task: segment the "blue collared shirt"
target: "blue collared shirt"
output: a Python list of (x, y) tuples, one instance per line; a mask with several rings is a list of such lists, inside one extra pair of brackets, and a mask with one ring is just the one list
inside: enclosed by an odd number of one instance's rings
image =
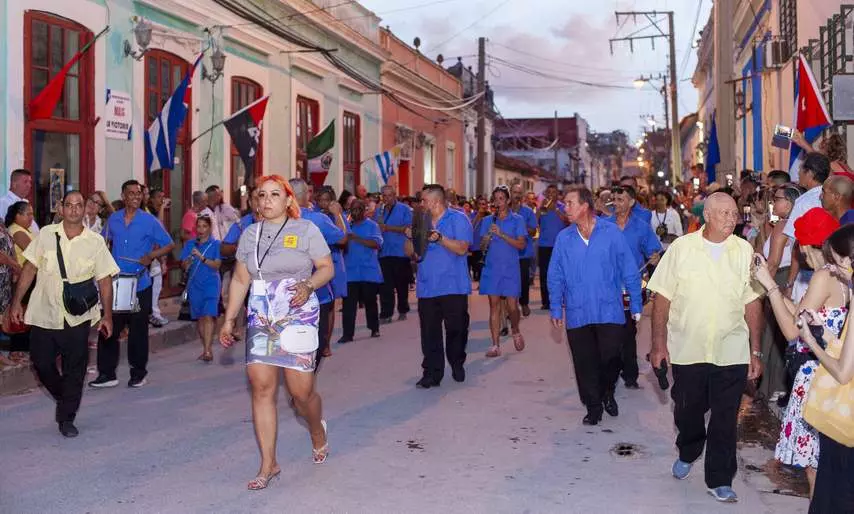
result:
[(520, 259), (533, 258), (534, 252), (533, 236), (531, 236), (530, 231), (537, 229), (537, 220), (536, 213), (529, 207), (525, 205), (521, 205), (519, 210), (514, 212), (523, 218), (525, 226), (526, 246), (519, 256)]
[[(468, 218), (473, 228), (473, 234), (477, 234), (479, 230), (480, 225), (483, 219), (477, 221), (477, 213), (478, 212), (474, 211), (469, 214)], [(473, 251), (480, 251), (480, 241), (474, 236), (468, 250)]]
[[(412, 209), (408, 206), (400, 202), (396, 202), (390, 209), (383, 204), (377, 207), (373, 218), (377, 223), (397, 227), (409, 227), (412, 223)], [(406, 257), (404, 249), (406, 238), (405, 234), (391, 231), (382, 231), (383, 244), (379, 254), (379, 258), (388, 257)]]
[[(380, 249), (373, 249), (354, 241), (350, 241), (345, 258), (348, 282), (367, 282), (382, 283), (383, 279), (378, 258)], [(351, 232), (360, 238), (374, 241), (382, 248), (384, 241), (381, 231), (377, 223), (369, 218), (351, 225)]]
[[(455, 254), (438, 243), (429, 243), (422, 261), (418, 266), (416, 296), (420, 298), (429, 298), (450, 295), (467, 295), (471, 293), (471, 281), (468, 272), (467, 256)], [(463, 212), (452, 209), (447, 209), (434, 228), (444, 237), (471, 243), (473, 236), (471, 223)]]
[(559, 215), (557, 211), (564, 213), (565, 207), (563, 203), (558, 201), (556, 205), (556, 209), (548, 211), (547, 213), (540, 216), (539, 222), (540, 228), (539, 247), (554, 247), (557, 235), (561, 231), (567, 226)]
[(640, 203), (636, 202), (632, 209), (632, 214), (637, 216), (648, 224), (651, 224), (652, 213), (651, 211), (643, 207)]
[(641, 287), (640, 275), (634, 258), (624, 235), (616, 225), (606, 220), (597, 219), (588, 243), (583, 242), (575, 224), (558, 234), (548, 271), (548, 283), (552, 319), (561, 319), (565, 307), (565, 324), (570, 329), (592, 324), (612, 323), (623, 325), (626, 321), (622, 297), (623, 287), (630, 294), (630, 310), (633, 315), (642, 311)]
[(232, 224), (222, 242), (224, 244), (237, 245), (242, 234), (248, 227), (255, 223), (255, 219), (254, 215), (250, 213), (242, 217), (238, 222), (239, 223)]
[(112, 243), (112, 254), (122, 273), (139, 275), (137, 286), (137, 291), (143, 291), (152, 285), (148, 267), (132, 261), (138, 260), (152, 252), (155, 246), (165, 247), (173, 243), (171, 238), (157, 218), (140, 209), (136, 211), (129, 225), (124, 224), (125, 209), (121, 209), (111, 215), (102, 231), (105, 240)]
[[(632, 211), (629, 215), (626, 225), (622, 230), (631, 251), (637, 263), (637, 267), (640, 268), (652, 254), (663, 251), (660, 242), (649, 222), (644, 221)], [(617, 224), (616, 215), (605, 219), (612, 223)]]
[[(302, 209), (301, 216), (305, 219), (315, 224), (319, 229), (329, 247), (342, 242), (347, 234), (334, 224), (328, 216), (315, 210)], [(318, 300), (321, 305), (329, 303), (333, 300), (332, 282), (331, 281), (316, 291)]]

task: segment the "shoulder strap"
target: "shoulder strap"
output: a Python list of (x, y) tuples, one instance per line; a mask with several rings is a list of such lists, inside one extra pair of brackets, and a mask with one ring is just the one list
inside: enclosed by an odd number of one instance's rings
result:
[(56, 238), (57, 258), (58, 263), (62, 280), (67, 282), (67, 278), (66, 269), (64, 264), (64, 260), (60, 245), (60, 237), (59, 232), (55, 233)]

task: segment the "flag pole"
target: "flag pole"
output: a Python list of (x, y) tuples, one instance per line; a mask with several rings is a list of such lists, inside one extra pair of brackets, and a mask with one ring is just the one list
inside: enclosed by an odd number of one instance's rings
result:
[(252, 107), (266, 98), (268, 99), (273, 95), (265, 95), (238, 111), (234, 113), (228, 117), (221, 120), (193, 138), (190, 142), (190, 146), (199, 139), (212, 131), (216, 128), (224, 124), (225, 122), (244, 111)]

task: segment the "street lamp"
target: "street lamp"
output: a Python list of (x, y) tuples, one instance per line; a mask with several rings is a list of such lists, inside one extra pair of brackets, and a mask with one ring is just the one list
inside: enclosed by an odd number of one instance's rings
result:
[(136, 23), (133, 30), (135, 41), (140, 50), (134, 51), (129, 40), (124, 40), (123, 50), (125, 57), (130, 57), (137, 61), (141, 60), (148, 48), (151, 41), (152, 33), (152, 24), (145, 19), (140, 17), (135, 19)]

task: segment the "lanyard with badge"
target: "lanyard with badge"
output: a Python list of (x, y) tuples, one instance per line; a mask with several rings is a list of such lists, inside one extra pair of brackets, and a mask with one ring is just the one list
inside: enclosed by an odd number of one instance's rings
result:
[(253, 280), (252, 289), (252, 295), (255, 296), (266, 295), (266, 285), (261, 272), (261, 268), (271, 249), (276, 243), (278, 237), (286, 226), (290, 218), (286, 218), (284, 222), (275, 235), (264, 254), (264, 255), (259, 258), (259, 254), (261, 242), (261, 237), (263, 232), (264, 222), (263, 220), (259, 225), (256, 234), (256, 242), (254, 255), (256, 267), (259, 279)]

